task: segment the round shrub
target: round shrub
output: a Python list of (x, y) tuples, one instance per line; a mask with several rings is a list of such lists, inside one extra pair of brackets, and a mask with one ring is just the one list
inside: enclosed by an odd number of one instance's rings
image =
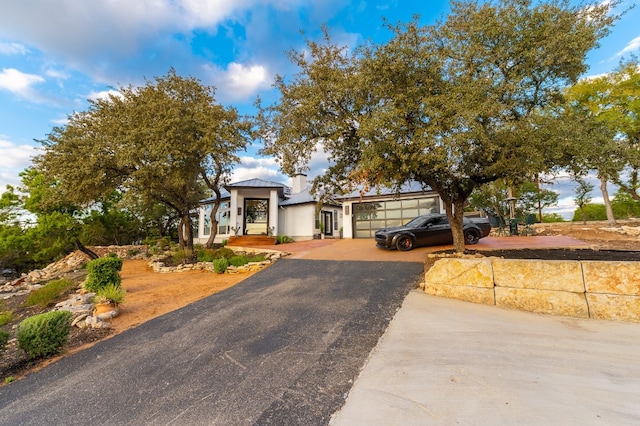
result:
[(224, 258), (229, 259), (234, 256), (235, 256), (235, 252), (231, 249), (224, 247), (217, 250), (216, 250), (215, 254), (215, 258)]
[(119, 272), (122, 268), (123, 260), (115, 257), (108, 257), (91, 260), (87, 264), (88, 275), (84, 286), (88, 290), (94, 292), (98, 292), (100, 289), (112, 284), (118, 286), (120, 285), (121, 279)]
[(57, 353), (66, 341), (71, 328), (72, 314), (68, 311), (52, 311), (27, 318), (19, 324), (16, 335), (19, 347), (27, 353), (32, 358), (42, 358)]
[(214, 259), (213, 262), (213, 267), (215, 272), (219, 274), (225, 273), (228, 267), (228, 262), (226, 258), (221, 258), (219, 259)]

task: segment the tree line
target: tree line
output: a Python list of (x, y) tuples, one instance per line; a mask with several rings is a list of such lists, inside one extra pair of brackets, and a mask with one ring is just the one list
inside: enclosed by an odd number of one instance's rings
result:
[[(639, 201), (638, 59), (625, 59), (613, 73), (596, 79), (580, 80), (587, 69), (586, 56), (611, 29), (618, 17), (613, 11), (618, 2), (588, 3), (575, 6), (566, 1), (500, 0), (482, 3), (467, 0), (451, 2), (451, 13), (433, 25), (420, 25), (419, 16), (407, 23), (384, 23), (392, 35), (385, 43), (366, 42), (352, 49), (335, 43), (326, 27), (321, 41), (306, 40), (306, 49), (286, 53), (298, 72), (291, 76), (277, 76), (274, 83), (280, 99), (268, 106), (257, 100), (254, 116), (241, 116), (234, 108), (221, 105), (215, 100), (215, 87), (206, 86), (194, 78), (178, 76), (173, 69), (139, 87), (123, 87), (105, 99), (90, 100), (88, 110), (70, 114), (66, 125), (56, 127), (41, 142), (43, 151), (23, 174), (22, 197), (10, 189), (1, 197), (0, 230), (3, 234), (0, 256), (5, 259), (14, 248), (15, 235), (43, 230), (41, 236), (57, 234), (43, 229), (48, 225), (67, 230), (73, 241), (90, 243), (101, 238), (121, 243), (172, 230), (185, 251), (193, 248), (193, 214), (200, 201), (212, 192), (219, 198), (241, 151), (254, 141), (262, 142), (261, 154), (274, 156), (286, 175), (307, 171), (311, 156), (319, 150), (327, 154), (329, 167), (313, 181), (313, 191), (320, 197), (383, 186), (399, 188), (410, 179), (438, 192), (453, 228), (455, 250), (463, 251), (462, 216), (473, 194), (498, 184), (511, 189), (564, 169), (578, 177), (596, 169), (601, 181), (614, 183)], [(16, 226), (16, 208), (21, 207), (35, 218), (35, 227)], [(216, 204), (211, 213), (214, 242)], [(57, 245), (43, 238), (38, 245)]]

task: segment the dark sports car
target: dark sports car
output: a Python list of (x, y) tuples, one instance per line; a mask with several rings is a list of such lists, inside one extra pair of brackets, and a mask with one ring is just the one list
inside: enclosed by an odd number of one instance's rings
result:
[[(376, 231), (375, 235), (376, 245), (381, 248), (396, 249), (403, 251), (408, 251), (415, 247), (452, 244), (453, 239), (449, 222), (445, 214), (430, 214), (421, 216), (415, 218), (403, 226), (386, 228)], [(482, 238), (487, 236), (491, 230), (491, 226), (489, 220), (484, 218), (469, 218), (465, 217), (463, 224), (464, 236), (466, 244), (476, 244)]]

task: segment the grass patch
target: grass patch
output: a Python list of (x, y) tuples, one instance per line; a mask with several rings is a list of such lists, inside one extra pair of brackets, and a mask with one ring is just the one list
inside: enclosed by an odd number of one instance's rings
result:
[(74, 290), (76, 286), (72, 281), (64, 278), (55, 280), (48, 283), (42, 288), (32, 291), (28, 296), (25, 303), (29, 306), (39, 305), (45, 307), (56, 301), (62, 296)]

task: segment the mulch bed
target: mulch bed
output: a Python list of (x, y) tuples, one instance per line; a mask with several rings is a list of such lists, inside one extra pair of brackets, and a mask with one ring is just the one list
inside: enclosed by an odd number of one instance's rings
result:
[(489, 256), (502, 257), (508, 259), (529, 259), (552, 260), (578, 260), (601, 261), (640, 261), (640, 251), (608, 250), (578, 249), (508, 249), (506, 250), (468, 250), (464, 253), (471, 254), (480, 254), (489, 257)]

